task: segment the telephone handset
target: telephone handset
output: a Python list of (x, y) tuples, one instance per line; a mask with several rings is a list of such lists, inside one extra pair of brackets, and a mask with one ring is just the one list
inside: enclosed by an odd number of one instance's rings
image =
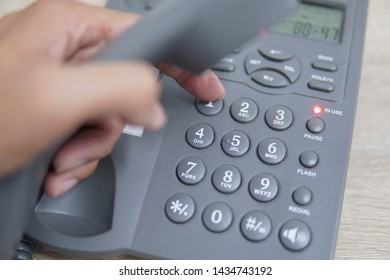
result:
[[(72, 251), (87, 254), (119, 253), (128, 249), (134, 235), (139, 214), (147, 187), (146, 182), (150, 179), (151, 173), (140, 171), (145, 178), (127, 178), (125, 169), (153, 167), (151, 160), (156, 157), (151, 153), (147, 156), (139, 155), (141, 159), (137, 164), (131, 163), (125, 158), (116, 153), (102, 162), (97, 171), (98, 175), (88, 180), (69, 194), (61, 198), (52, 200), (45, 196), (39, 198), (37, 207), (33, 210), (45, 172), (55, 149), (32, 162), (22, 170), (0, 180), (0, 223), (2, 227), (0, 234), (0, 258), (10, 258), (31, 214), (33, 223), (27, 233), (33, 238), (47, 240), (50, 246), (67, 251)], [(257, 34), (260, 29), (269, 25), (296, 7), (297, 1), (293, 0), (195, 0), (171, 0), (165, 2), (149, 13), (130, 29), (126, 31), (93, 59), (97, 61), (119, 59), (143, 59), (152, 63), (163, 61), (173, 63), (195, 73), (199, 73), (207, 68)], [(123, 212), (123, 206), (127, 204), (119, 189), (133, 189), (125, 194), (137, 197), (137, 202), (127, 208), (128, 213)], [(91, 189), (84, 185), (100, 185), (105, 182), (105, 187), (93, 188), (99, 195), (91, 195)], [(150, 143), (150, 151), (155, 151), (155, 143), (145, 140), (143, 144)], [(128, 149), (137, 144), (133, 142), (126, 143), (124, 149)], [(118, 147), (130, 140), (123, 136)], [(130, 225), (124, 227), (125, 222)], [(146, 159), (145, 165), (141, 164)], [(129, 213), (129, 219), (125, 218)]]

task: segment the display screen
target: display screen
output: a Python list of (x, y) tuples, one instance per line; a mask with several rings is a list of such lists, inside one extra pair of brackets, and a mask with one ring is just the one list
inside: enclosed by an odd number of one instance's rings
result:
[(297, 11), (296, 12), (275, 24), (270, 29), (270, 31), (282, 33), (312, 39), (335, 43), (339, 43), (341, 40), (343, 21), (344, 14), (342, 9), (305, 3), (301, 3)]

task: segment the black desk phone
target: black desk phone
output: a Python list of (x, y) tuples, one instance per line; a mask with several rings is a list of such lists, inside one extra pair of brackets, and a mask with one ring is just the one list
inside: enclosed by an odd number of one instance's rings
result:
[[(102, 256), (128, 253), (145, 258), (190, 259), (326, 259), (333, 258), (342, 203), (358, 93), (368, 0), (311, 0), (301, 2), (297, 10), (270, 27), (259, 36), (236, 48), (212, 66), (226, 87), (226, 98), (210, 103), (196, 100), (177, 85), (172, 79), (162, 76), (163, 93), (162, 100), (168, 114), (168, 125), (157, 133), (127, 127), (111, 155), (102, 161), (93, 175), (70, 192), (56, 199), (40, 196), (26, 232), (31, 239), (57, 251), (84, 256)], [(150, 14), (166, 7), (167, 0), (110, 0), (108, 7)], [(293, 1), (270, 1), (266, 5), (288, 5), (294, 6)], [(201, 70), (205, 62), (200, 62), (199, 67), (189, 66), (194, 71)], [(120, 54), (122, 46), (115, 46)], [(180, 53), (188, 57), (192, 53)], [(237, 20), (232, 13), (231, 21)], [(171, 61), (182, 61), (172, 57)]]

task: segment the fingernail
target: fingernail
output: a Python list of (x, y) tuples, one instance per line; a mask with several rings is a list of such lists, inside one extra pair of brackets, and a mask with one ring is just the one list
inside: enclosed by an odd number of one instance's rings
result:
[(164, 109), (160, 103), (155, 103), (151, 113), (151, 119), (150, 124), (148, 128), (153, 130), (158, 129), (165, 125), (166, 121), (166, 114)]
[(59, 183), (59, 184), (56, 190), (55, 196), (59, 196), (67, 192), (73, 188), (75, 187), (78, 182), (78, 180), (73, 178), (72, 179), (68, 179), (63, 181), (64, 182)]

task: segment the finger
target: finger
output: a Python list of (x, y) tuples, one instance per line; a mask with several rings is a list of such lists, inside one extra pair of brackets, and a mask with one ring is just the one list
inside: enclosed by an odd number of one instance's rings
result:
[(215, 73), (210, 70), (205, 70), (202, 74), (198, 75), (193, 74), (178, 67), (170, 64), (164, 63), (160, 63), (158, 66), (161, 71), (167, 75), (173, 78), (186, 90), (198, 98), (202, 100), (208, 101), (212, 101), (220, 99), (224, 97), (225, 93), (224, 87)]
[(92, 174), (96, 169), (98, 165), (99, 161), (95, 160), (87, 163), (74, 169), (67, 172), (58, 174), (54, 172), (49, 172), (45, 180), (44, 185), (45, 192), (50, 196), (57, 197), (67, 192), (76, 186), (80, 182)]
[[(76, 129), (75, 124), (87, 123), (108, 116), (116, 115), (122, 117), (125, 122), (143, 126), (147, 129), (157, 129), (164, 125), (166, 120), (165, 113), (159, 101), (159, 89), (155, 75), (145, 63), (119, 63), (115, 64), (107, 63), (101, 64), (96, 63), (74, 67), (67, 67), (57, 70), (54, 74), (43, 73), (46, 77), (44, 85), (38, 95), (34, 97), (30, 104), (33, 108), (34, 103), (40, 103), (36, 106), (40, 111), (39, 115), (42, 119), (36, 120), (31, 124), (34, 129), (34, 134), (39, 135), (39, 129), (44, 137), (52, 142), (54, 137), (67, 137)], [(39, 122), (39, 127), (32, 125)], [(42, 116), (51, 116), (50, 119)]]
[(64, 173), (95, 160), (99, 160), (110, 154), (116, 142), (120, 136), (124, 126), (124, 122), (119, 117), (110, 117), (88, 127), (83, 128), (72, 137), (58, 152), (52, 162), (53, 171), (56, 173)]

